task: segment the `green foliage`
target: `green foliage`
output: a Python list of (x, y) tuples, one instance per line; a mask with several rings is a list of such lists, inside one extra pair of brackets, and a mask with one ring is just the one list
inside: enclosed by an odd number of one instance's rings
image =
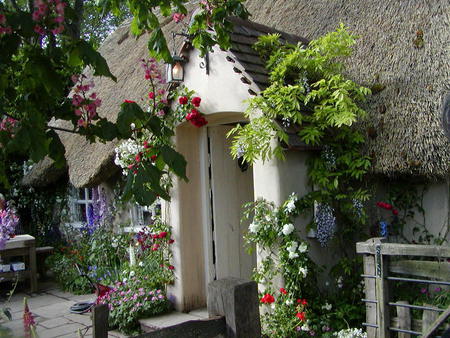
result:
[(370, 197), (364, 185), (364, 178), (371, 165), (369, 157), (363, 154), (364, 137), (353, 125), (359, 119), (364, 117), (365, 111), (358, 105), (371, 91), (345, 78), (342, 74), (343, 69), (342, 58), (350, 55), (355, 39), (342, 24), (337, 30), (310, 42), (307, 46), (286, 44), (281, 43), (278, 35), (261, 36), (254, 47), (267, 62), (267, 67), (270, 72), (270, 86), (258, 96), (251, 99), (246, 114), (251, 122), (243, 126), (237, 126), (228, 135), (233, 137), (232, 155), (236, 157), (243, 155), (243, 159), (251, 163), (259, 159), (266, 161), (275, 156), (283, 158), (281, 143), (289, 144), (286, 128), (297, 130), (300, 138), (306, 145), (314, 146), (320, 149), (308, 156), (308, 173), (313, 191), (300, 198), (305, 210), (311, 210), (315, 202), (329, 205), (332, 209), (340, 230), (338, 238), (344, 251), (346, 247), (342, 240), (357, 239), (366, 217), (365, 212), (355, 213), (355, 201), (362, 203)]
[[(142, 129), (146, 129), (161, 139), (170, 138), (172, 131), (150, 114), (143, 115), (137, 106), (126, 105), (121, 107), (118, 122), (114, 123), (98, 116), (83, 121), (68, 96), (73, 86), (71, 76), (79, 73), (89, 65), (95, 76), (104, 76), (116, 80), (105, 60), (96, 50), (101, 40), (125, 18), (133, 16), (132, 31), (137, 35), (150, 30), (149, 52), (159, 60), (171, 61), (171, 54), (161, 28), (161, 22), (174, 13), (187, 14), (186, 0), (166, 0), (162, 1), (136, 0), (64, 1), (65, 7), (61, 10), (52, 5), (46, 7), (44, 16), (36, 15), (33, 1), (18, 0), (13, 2), (0, 2), (1, 27), (0, 44), (0, 123), (10, 119), (15, 122), (11, 128), (0, 127), (0, 182), (6, 187), (10, 186), (6, 169), (17, 155), (38, 162), (48, 155), (59, 168), (65, 165), (65, 149), (59, 137), (59, 132), (68, 132), (83, 135), (91, 142), (102, 142), (127, 138), (131, 135), (130, 123), (134, 123)], [(201, 49), (203, 54), (218, 43), (223, 49), (229, 46), (229, 33), (232, 27), (227, 18), (231, 16), (246, 18), (248, 14), (241, 0), (209, 0), (200, 4), (201, 9), (188, 32), (195, 46)], [(144, 204), (150, 204), (157, 195), (170, 199), (160, 180), (164, 171), (170, 171), (186, 180), (186, 163), (180, 154), (176, 153), (171, 144), (166, 142), (155, 168), (144, 168), (134, 180), (129, 179), (128, 196)], [(69, 127), (61, 128), (50, 122), (56, 119), (69, 121)]]
[[(260, 296), (263, 309), (261, 317), (264, 334), (269, 337), (306, 337), (314, 335), (322, 337), (334, 337), (334, 332), (351, 327), (357, 327), (364, 319), (363, 304), (361, 300), (363, 296), (363, 284), (361, 283), (362, 263), (360, 258), (343, 258), (331, 269), (330, 274), (336, 283), (323, 290), (317, 287), (317, 278), (322, 268), (313, 263), (308, 254), (308, 245), (300, 237), (293, 225), (295, 218), (308, 212), (303, 199), (299, 199), (294, 193), (279, 208), (272, 203), (260, 199), (245, 206), (244, 220), (251, 219), (249, 231), (245, 236), (245, 240), (250, 247), (257, 245), (259, 250), (263, 252), (261, 260), (254, 272), (253, 279), (262, 285)], [(267, 301), (267, 295), (272, 296), (274, 301)]]

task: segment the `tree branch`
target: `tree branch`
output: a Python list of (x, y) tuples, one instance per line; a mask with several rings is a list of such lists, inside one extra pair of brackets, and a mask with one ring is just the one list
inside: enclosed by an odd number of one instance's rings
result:
[(64, 128), (51, 126), (47, 126), (47, 128), (54, 130), (62, 131), (71, 133), (75, 134), (79, 134), (76, 130), (72, 130)]

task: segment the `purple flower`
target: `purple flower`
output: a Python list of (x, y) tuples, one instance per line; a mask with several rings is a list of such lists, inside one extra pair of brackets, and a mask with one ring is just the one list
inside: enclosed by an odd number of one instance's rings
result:
[(428, 292), (427, 288), (421, 288), (420, 292), (423, 294), (429, 293)]

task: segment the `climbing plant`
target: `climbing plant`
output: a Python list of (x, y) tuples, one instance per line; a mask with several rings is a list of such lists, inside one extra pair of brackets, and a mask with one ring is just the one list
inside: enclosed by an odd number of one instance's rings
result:
[[(243, 126), (239, 125), (228, 134), (233, 137), (232, 154), (236, 157), (243, 156), (244, 160), (252, 163), (258, 159), (265, 161), (275, 156), (283, 159), (284, 155), (281, 144), (289, 142), (285, 127), (295, 126), (299, 129), (298, 135), (304, 143), (320, 149), (309, 157), (308, 172), (314, 190), (301, 198), (303, 204), (310, 209), (315, 206), (325, 216), (316, 218), (313, 224), (320, 230), (335, 231), (335, 224), (340, 224), (339, 237), (348, 240), (358, 233), (353, 230), (364, 224), (366, 216), (362, 207), (362, 202), (368, 199), (369, 195), (363, 180), (371, 165), (370, 159), (361, 150), (364, 143), (364, 136), (354, 127), (354, 123), (365, 116), (365, 112), (360, 106), (366, 95), (370, 94), (370, 90), (355, 83), (343, 75), (344, 67), (341, 59), (350, 55), (356, 38), (341, 24), (337, 30), (310, 42), (307, 46), (284, 43), (277, 34), (262, 36), (254, 47), (266, 61), (270, 76), (270, 86), (258, 96), (251, 99), (246, 114), (251, 122)], [(273, 142), (274, 137), (281, 142)]]

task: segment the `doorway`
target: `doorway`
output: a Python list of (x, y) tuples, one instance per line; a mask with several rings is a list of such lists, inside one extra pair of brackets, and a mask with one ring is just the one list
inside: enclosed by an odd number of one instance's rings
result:
[(252, 167), (245, 168), (245, 166), (239, 165), (237, 160), (233, 159), (230, 153), (231, 141), (225, 136), (234, 127), (231, 125), (220, 125), (207, 128), (208, 145), (210, 192), (211, 213), (210, 238), (213, 244), (209, 246), (212, 251), (212, 264), (210, 268), (214, 269), (212, 275), (217, 279), (228, 277), (234, 277), (250, 279), (256, 263), (256, 254), (254, 249), (251, 255), (247, 253), (243, 237), (248, 229), (249, 222), (241, 222), (243, 211), (242, 205), (254, 200), (253, 177)]

